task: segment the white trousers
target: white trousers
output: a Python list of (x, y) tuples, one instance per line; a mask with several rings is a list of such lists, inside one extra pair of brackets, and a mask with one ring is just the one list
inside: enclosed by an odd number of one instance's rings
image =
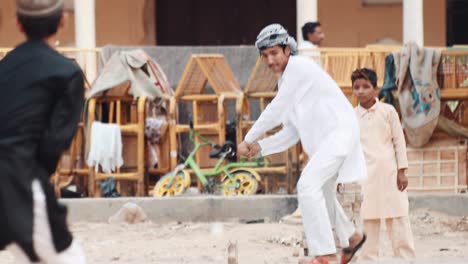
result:
[[(83, 252), (79, 244), (75, 241), (73, 241), (69, 248), (60, 253), (56, 252), (53, 242), (47, 213), (46, 198), (43, 190), (38, 180), (34, 180), (32, 184), (34, 209), (33, 230), (33, 247), (41, 262), (38, 263), (51, 264), (85, 264), (86, 262)], [(15, 263), (21, 264), (32, 263), (20, 247), (14, 244), (9, 247), (10, 252), (15, 256)]]
[(329, 156), (320, 158), (321, 162), (315, 162), (313, 156), (304, 169), (298, 182), (297, 186), (299, 205), (302, 211), (303, 221), (309, 252), (315, 256), (332, 254), (336, 254), (336, 247), (332, 227), (334, 227), (340, 246), (344, 248), (349, 246), (349, 239), (355, 231), (353, 223), (349, 220), (337, 199), (336, 194), (336, 181), (339, 169), (343, 163), (345, 157), (337, 157)]

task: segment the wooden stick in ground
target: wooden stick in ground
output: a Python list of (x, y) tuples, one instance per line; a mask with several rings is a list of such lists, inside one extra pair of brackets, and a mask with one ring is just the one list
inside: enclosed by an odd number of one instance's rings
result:
[(238, 264), (238, 255), (237, 242), (233, 243), (234, 242), (229, 241), (227, 249), (228, 253), (228, 264)]

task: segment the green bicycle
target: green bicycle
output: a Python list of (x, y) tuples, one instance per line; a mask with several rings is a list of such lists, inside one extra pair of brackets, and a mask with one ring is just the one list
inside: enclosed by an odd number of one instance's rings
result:
[[(154, 187), (153, 195), (156, 197), (161, 197), (176, 196), (182, 194), (191, 184), (190, 172), (186, 169), (191, 169), (202, 185), (202, 193), (214, 193), (218, 190), (222, 191), (223, 195), (251, 195), (257, 192), (261, 178), (259, 174), (251, 168), (265, 166), (264, 160), (261, 158), (249, 162), (244, 159), (238, 162), (230, 162), (225, 165), (225, 161), (236, 157), (236, 147), (234, 143), (227, 141), (221, 146), (208, 140), (194, 130), (192, 121), (190, 127), (189, 139), (194, 145), (194, 147), (183, 164), (179, 164), (174, 170), (161, 177)], [(216, 150), (210, 153), (210, 158), (217, 158), (218, 161), (213, 169), (209, 171), (202, 171), (195, 161), (195, 155), (199, 149), (206, 146), (211, 146)], [(200, 141), (194, 140), (196, 136)]]

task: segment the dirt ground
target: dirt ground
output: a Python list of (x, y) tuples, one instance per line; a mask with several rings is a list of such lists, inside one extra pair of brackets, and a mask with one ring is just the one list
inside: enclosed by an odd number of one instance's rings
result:
[[(239, 263), (255, 264), (260, 263), (297, 264), (299, 259), (295, 255), (302, 252), (299, 247), (302, 235), (302, 226), (277, 223), (268, 223), (246, 224), (230, 222), (224, 223), (172, 223), (163, 225), (148, 222), (137, 224), (76, 223), (72, 225), (73, 232), (81, 243), (87, 255), (88, 263), (189, 263), (212, 264), (227, 263), (227, 246), (229, 242), (237, 242)], [(462, 217), (453, 217), (434, 212), (420, 210), (412, 213), (411, 218), (418, 258), (447, 258), (456, 257), (468, 260), (468, 216)], [(385, 242), (381, 244), (385, 259), (391, 258), (391, 247), (385, 234)], [(0, 264), (14, 263), (12, 256), (7, 252), (0, 252)]]

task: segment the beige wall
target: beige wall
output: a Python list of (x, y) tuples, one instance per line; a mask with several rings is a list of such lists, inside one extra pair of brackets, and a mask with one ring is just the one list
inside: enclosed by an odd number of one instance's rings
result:
[(424, 40), (426, 46), (447, 46), (446, 30), (447, 26), (446, 11), (446, 0), (424, 0)]
[[(112, 4), (107, 0), (96, 0), (96, 30), (97, 34), (96, 39), (98, 46), (109, 44), (122, 45), (135, 45), (154, 44), (156, 38), (149, 39), (145, 41), (144, 23), (145, 5), (146, 0), (112, 0)], [(155, 12), (149, 12), (149, 13), (153, 19), (150, 23), (154, 24)], [(150, 34), (154, 36), (154, 32), (147, 32)]]
[[(107, 0), (96, 0), (96, 38), (97, 46), (102, 46), (107, 44), (124, 45), (150, 45), (155, 43), (154, 20), (154, 1), (148, 0), (112, 0), (112, 4)], [(19, 32), (16, 25), (15, 0), (1, 0), (0, 13), (0, 47), (10, 47), (15, 45), (24, 40), (23, 36)], [(58, 38), (62, 46), (74, 46), (74, 36), (75, 32), (74, 25), (74, 14), (70, 13), (66, 28), (59, 33)]]
[[(360, 0), (318, 0), (318, 16), (323, 25), (326, 36), (322, 46), (337, 47), (360, 47), (376, 42), (382, 38), (391, 38), (401, 43), (402, 37), (402, 5), (396, 5), (363, 7)], [(155, 44), (155, 11), (154, 0), (112, 0), (112, 4), (107, 0), (96, 0), (96, 40), (98, 46), (109, 44), (122, 45), (150, 45)], [(425, 46), (446, 46), (446, 11), (445, 0), (424, 0), (424, 10)], [(17, 31), (15, 15), (15, 0), (0, 0), (0, 47), (11, 47), (22, 41), (24, 37)], [(59, 34), (58, 38), (62, 46), (74, 46), (74, 14), (72, 13), (69, 17), (66, 29)]]
[[(362, 47), (368, 44), (375, 43), (380, 39), (385, 38), (390, 38), (400, 42), (402, 41), (402, 5), (361, 6), (362, 0), (320, 0), (318, 3), (318, 17), (323, 26), (326, 37), (321, 46), (338, 47)], [(446, 42), (446, 15), (445, 0), (424, 0), (424, 29), (425, 46), (445, 46)]]

